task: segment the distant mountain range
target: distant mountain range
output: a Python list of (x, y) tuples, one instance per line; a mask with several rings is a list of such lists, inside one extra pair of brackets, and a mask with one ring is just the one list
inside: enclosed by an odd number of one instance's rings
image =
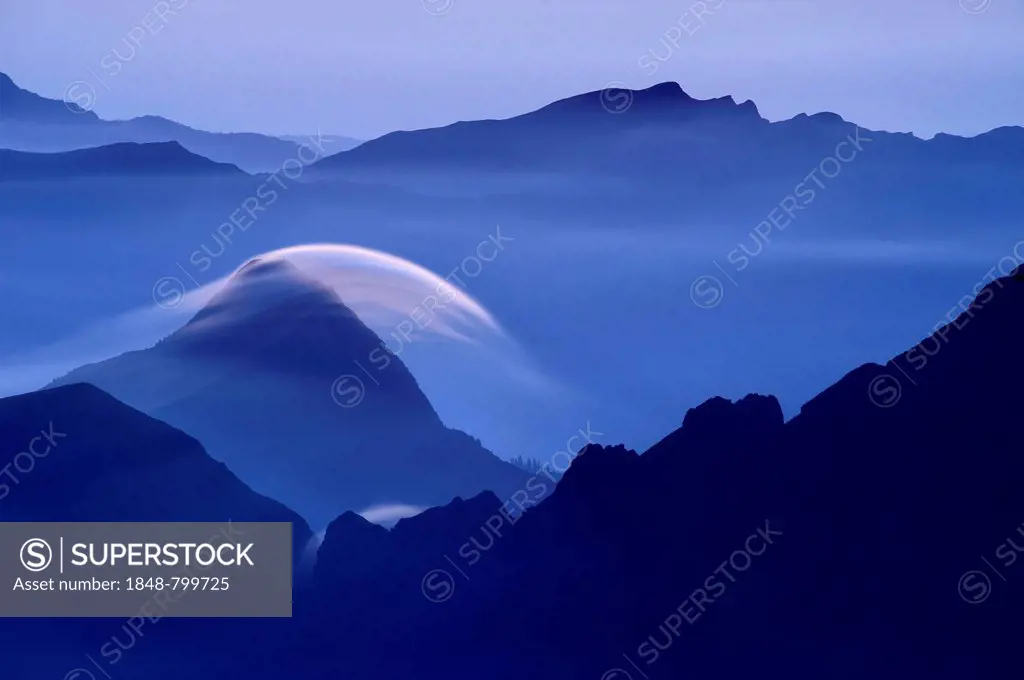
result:
[[(273, 172), (279, 170), (287, 160), (299, 158), (299, 145), (312, 145), (318, 143), (318, 136), (281, 138), (251, 133), (213, 133), (195, 129), (158, 116), (145, 116), (123, 121), (107, 121), (71, 102), (47, 99), (19, 87), (6, 75), (0, 72), (0, 148), (22, 151), (50, 153), (129, 142), (140, 143), (175, 142), (192, 152), (216, 162), (235, 165), (249, 172)], [(350, 138), (324, 135), (323, 150), (315, 149), (319, 157), (352, 148), (361, 142)]]
[(175, 141), (148, 144), (118, 143), (107, 146), (56, 153), (32, 153), (0, 149), (0, 180), (46, 180), (85, 177), (208, 176), (244, 175), (243, 171), (233, 165), (215, 162), (190, 152)]
[[(503, 120), (466, 121), (439, 128), (394, 132), (349, 149), (348, 140), (327, 137), (317, 158), (307, 151), (302, 181), (317, 180), (318, 203), (359, 204), (390, 213), (476, 219), (499, 212), (509, 218), (579, 220), (591, 225), (620, 224), (623, 217), (648, 221), (756, 221), (789, 196), (789, 215), (800, 214), (803, 222), (826, 223), (833, 233), (848, 228), (854, 237), (904, 238), (966, 221), (996, 223), (1024, 209), (1024, 199), (1017, 188), (1023, 179), (1024, 127), (1004, 127), (970, 138), (941, 134), (927, 141), (908, 134), (864, 129), (834, 113), (805, 114), (773, 123), (762, 117), (753, 102), (737, 103), (731, 96), (699, 101), (685, 93), (677, 83), (663, 83), (644, 90), (607, 90), (576, 95), (528, 113)], [(51, 152), (123, 142), (176, 141), (192, 153), (251, 172), (277, 171), (287, 159), (297, 159), (301, 137), (206, 133), (155, 117), (111, 122), (22, 90), (0, 75), (0, 148)], [(807, 203), (827, 193), (827, 204), (797, 214)], [(885, 196), (885, 200), (865, 200), (866, 196)]]
[[(361, 510), (375, 504), (434, 505), (489, 489), (504, 496), (518, 489), (528, 476), (522, 469), (496, 457), (467, 434), (446, 428), (399, 357), (389, 354), (380, 339), (340, 300), (334, 291), (305, 276), (290, 262), (254, 260), (237, 272), (219, 294), (186, 325), (149, 349), (135, 351), (73, 371), (53, 384), (92, 383), (130, 405), (197, 436), (216, 459), (220, 460), (255, 489), (287, 504), (320, 529), (344, 510)], [(338, 378), (350, 374), (357, 376), (339, 384)]]
[[(685, 179), (684, 193), (713, 191), (764, 178), (788, 178), (795, 173), (805, 174), (855, 130), (871, 151), (859, 165), (856, 192), (881, 182), (906, 181), (906, 172), (921, 173), (912, 179), (921, 185), (973, 171), (1001, 184), (1017, 178), (1019, 160), (1024, 154), (1024, 127), (1004, 127), (970, 138), (941, 134), (927, 141), (908, 134), (861, 129), (834, 113), (805, 114), (773, 123), (762, 117), (753, 101), (738, 103), (730, 96), (698, 101), (676, 83), (667, 81), (643, 90), (606, 90), (579, 94), (509, 119), (466, 121), (438, 128), (393, 132), (367, 142), (328, 136), (310, 175), (416, 187), (429, 180), (431, 173), (544, 173), (631, 178), (658, 192)], [(219, 163), (233, 164), (250, 173), (275, 171), (312, 140), (296, 135), (274, 137), (249, 133), (209, 133), (152, 115), (124, 121), (106, 121), (73, 103), (47, 99), (19, 87), (0, 72), (0, 148), (34, 152), (56, 152), (128, 142), (177, 142), (189, 151)]]
[[(737, 103), (731, 96), (698, 101), (674, 83), (663, 83), (644, 90), (612, 90), (584, 93), (509, 119), (466, 121), (434, 129), (392, 132), (349, 151), (320, 160), (311, 167), (308, 176), (385, 184), (413, 191), (471, 199), (530, 219), (576, 218), (592, 225), (599, 220), (618, 225), (623, 219), (656, 221), (707, 220), (758, 220), (782, 199), (802, 189), (799, 206), (828, 192), (828, 208), (815, 206), (815, 219), (829, 222), (833, 230), (848, 222), (862, 236), (876, 225), (888, 239), (899, 229), (915, 229), (914, 224), (967, 220), (991, 222), (1024, 210), (1024, 200), (1015, 188), (1023, 181), (1024, 127), (1004, 127), (970, 138), (941, 134), (927, 141), (908, 134), (864, 129), (834, 113), (816, 113), (773, 123), (762, 117), (752, 101)], [(573, 207), (565, 197), (575, 198), (580, 205)], [(867, 195), (886, 200), (864, 200)]]
[[(322, 173), (380, 167), (397, 170), (433, 167), (468, 167), (506, 171), (538, 170), (581, 171), (629, 174), (646, 168), (652, 175), (655, 171), (713, 173), (728, 169), (748, 174), (807, 154), (819, 153), (818, 142), (836, 143), (855, 131), (855, 124), (834, 113), (804, 114), (774, 124), (761, 116), (753, 101), (738, 103), (730, 96), (704, 100), (693, 99), (676, 82), (665, 82), (643, 90), (608, 90), (583, 93), (509, 119), (465, 121), (439, 128), (389, 133), (349, 151), (320, 160), (315, 168)], [(942, 134), (929, 141), (908, 134), (862, 130), (875, 155), (880, 146), (884, 156), (912, 154), (918, 160), (1018, 162), (1024, 152), (1024, 128), (1004, 127), (970, 139)], [(734, 164), (742, 158), (753, 165), (738, 167)]]

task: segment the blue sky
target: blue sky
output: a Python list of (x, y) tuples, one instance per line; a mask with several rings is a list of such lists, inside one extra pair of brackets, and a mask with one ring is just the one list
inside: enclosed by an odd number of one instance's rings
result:
[(28, 89), (56, 98), (78, 80), (95, 89), (95, 111), (107, 119), (155, 113), (210, 130), (248, 130), (284, 134), (317, 130), (368, 138), (391, 130), (436, 126), (464, 119), (511, 116), (571, 94), (621, 83), (638, 88), (673, 79), (696, 97), (729, 95), (756, 101), (765, 117), (777, 119), (829, 109), (870, 128), (911, 131), (925, 137), (941, 131), (972, 135), (1000, 125), (1024, 123), (1024, 2), (1011, 0), (704, 0), (704, 10), (693, 1), (637, 0), (307, 0), (230, 2), (223, 0), (106, 0), (102, 3), (78, 3), (67, 0), (0, 1), (0, 68)]

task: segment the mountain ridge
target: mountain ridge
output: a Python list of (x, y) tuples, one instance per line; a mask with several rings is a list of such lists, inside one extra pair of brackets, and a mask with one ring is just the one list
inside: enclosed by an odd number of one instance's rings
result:
[(0, 124), (12, 120), (29, 122), (90, 124), (99, 122), (99, 118), (94, 112), (84, 109), (77, 104), (61, 102), (49, 99), (19, 87), (7, 74), (0, 72)]
[[(415, 641), (382, 669), (371, 637), (359, 637), (367, 657), (346, 659), (369, 678), (459, 674), (452, 650), (470, 646), (493, 677), (609, 677), (624, 660), (662, 675), (721, 676), (770, 667), (794, 677), (898, 677), (915, 669), (919, 677), (951, 679), (1004, 666), (1012, 659), (1016, 607), (1024, 602), (1024, 590), (992, 577), (979, 602), (961, 578), (1021, 521), (1024, 462), (1012, 454), (1019, 439), (1016, 388), (1024, 379), (1015, 339), (1024, 328), (1024, 278), (1019, 271), (989, 283), (959, 316), (885, 364), (863, 364), (807, 402), (801, 413), (783, 424), (775, 397), (752, 395), (736, 401), (713, 397), (688, 412), (682, 426), (640, 456), (620, 446), (590, 445), (575, 459), (553, 495), (515, 520), (484, 500), (468, 526), (458, 503), (434, 509), (429, 527), (408, 523), (405, 537), (383, 532), (354, 556), (339, 550), (358, 530), (341, 522), (325, 538), (317, 577), (328, 594), (310, 614), (314, 622), (334, 611), (348, 593), (360, 592), (349, 615), (370, 630), (399, 618), (388, 646), (417, 631)], [(879, 401), (875, 380), (896, 378), (903, 384), (894, 403)], [(910, 578), (892, 579), (892, 568), (920, 565)], [(928, 352), (926, 364), (907, 362), (915, 349)], [(997, 604), (981, 604), (991, 591)]]
[(191, 152), (175, 141), (139, 144), (132, 142), (117, 143), (105, 146), (52, 153), (36, 153), (0, 149), (0, 180), (44, 180), (86, 177), (197, 176), (245, 176), (244, 171), (233, 165), (215, 162)]
[(220, 463), (210, 458), (199, 442), (187, 434), (126, 405), (91, 384), (76, 383), (0, 399), (0, 437), (4, 442), (27, 441), (48, 425), (53, 458), (47, 453), (6, 491), (0, 511), (4, 521), (160, 521), (286, 521), (294, 524), (294, 559), (312, 535), (303, 518), (277, 501), (255, 493)]
[(832, 112), (801, 114), (785, 120), (770, 121), (762, 117), (755, 102), (726, 96), (702, 100), (691, 97), (674, 81), (639, 90), (613, 88), (574, 95), (518, 115), (500, 119), (461, 121), (440, 127), (392, 132), (312, 164), (311, 176), (350, 179), (372, 177), (386, 184), (429, 186), (433, 172), (545, 173), (629, 178), (644, 185), (694, 183), (735, 175), (740, 166), (746, 175), (772, 180), (807, 169), (835, 152), (836, 144), (852, 133), (871, 141), (872, 159), (863, 162), (880, 175), (890, 174), (893, 163), (933, 167), (972, 166), (978, 162), (1012, 164), (1024, 153), (1024, 128), (1009, 126), (971, 137), (948, 135), (925, 140), (908, 133), (893, 133), (864, 129)]

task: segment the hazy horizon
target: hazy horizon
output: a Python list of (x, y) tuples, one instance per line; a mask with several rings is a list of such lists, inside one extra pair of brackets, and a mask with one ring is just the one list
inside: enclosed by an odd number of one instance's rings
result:
[(409, 0), (397, 5), (339, 4), (315, 0), (295, 0), (286, 7), (254, 2), (241, 7), (190, 0), (112, 0), (102, 8), (43, 0), (0, 7), (0, 68), (26, 89), (57, 100), (72, 86), (95, 95), (95, 111), (103, 118), (118, 120), (152, 113), (210, 131), (251, 131), (277, 135), (323, 131), (366, 139), (394, 130), (442, 126), (460, 120), (511, 117), (568, 96), (615, 85), (638, 89), (673, 80), (698, 99), (727, 95), (754, 100), (765, 118), (778, 121), (805, 112), (833, 111), (866, 127), (932, 137), (937, 131), (971, 136), (999, 126), (1024, 124), (1024, 88), (1007, 88), (1007, 82), (1024, 82), (1024, 51), (1018, 39), (1024, 24), (1024, 5), (1006, 0), (948, 0), (940, 4), (893, 6), (876, 1), (811, 3), (804, 0), (706, 0), (702, 3), (653, 0), (642, 7), (616, 0), (523, 0), (513, 4), (450, 0)]

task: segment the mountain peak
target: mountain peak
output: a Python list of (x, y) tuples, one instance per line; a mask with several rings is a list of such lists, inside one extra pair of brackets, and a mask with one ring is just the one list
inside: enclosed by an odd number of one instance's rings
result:
[(279, 275), (290, 276), (300, 275), (299, 269), (285, 258), (273, 259), (266, 259), (257, 257), (251, 259), (242, 265), (232, 276), (232, 280), (243, 280), (258, 277)]
[(621, 90), (627, 93), (629, 107), (625, 107), (625, 102), (620, 102), (621, 110), (614, 103), (617, 90), (607, 89), (600, 93), (602, 104), (611, 104), (616, 111), (622, 113), (634, 110), (649, 114), (662, 114), (681, 115), (687, 117), (697, 115), (723, 115), (748, 117), (762, 119), (754, 101), (748, 100), (738, 103), (734, 97), (730, 95), (708, 99), (698, 99), (686, 93), (678, 82), (666, 81), (641, 90)]
[(679, 83), (672, 81), (665, 81), (640, 90), (612, 86), (560, 100), (542, 108), (526, 117), (541, 113), (594, 114), (628, 114), (619, 118), (628, 121), (636, 118), (674, 121), (680, 118), (686, 119), (699, 115), (727, 115), (739, 113), (745, 116), (753, 113), (756, 118), (761, 118), (752, 100), (737, 104), (733, 97), (727, 96), (703, 100), (695, 98), (685, 92)]
[(801, 113), (789, 119), (778, 121), (777, 125), (797, 125), (804, 126), (809, 125), (824, 129), (830, 129), (842, 126), (849, 126), (851, 123), (838, 114), (833, 112), (825, 111), (811, 114)]
[(312, 331), (311, 326), (341, 330), (337, 326), (340, 322), (348, 334), (354, 333), (364, 339), (374, 336), (342, 301), (333, 288), (306, 274), (291, 262), (283, 258), (268, 259), (254, 258), (243, 265), (230, 276), (222, 289), (180, 330), (170, 337), (195, 335), (206, 336), (216, 335), (216, 327), (259, 327), (263, 336), (281, 333), (290, 328), (297, 332), (308, 333)]
[(0, 71), (0, 119), (11, 121), (23, 121), (35, 123), (52, 124), (56, 123), (67, 124), (94, 123), (100, 120), (96, 114), (72, 102), (46, 99), (17, 85), (9, 75)]
[(641, 459), (637, 452), (622, 445), (604, 445), (591, 443), (586, 445), (573, 460), (559, 482), (555, 497), (577, 496), (581, 493), (600, 496), (609, 488), (613, 488), (615, 482), (622, 483), (630, 479), (636, 470), (635, 464)]
[[(493, 455), (465, 433), (447, 429), (401, 358), (387, 350), (379, 337), (345, 304), (332, 286), (293, 260), (265, 256), (246, 262), (187, 324), (153, 346), (79, 369), (59, 382), (92, 382), (201, 440), (211, 453), (258, 489), (291, 505), (320, 528), (342, 512), (386, 504), (420, 506), (435, 505), (490, 489), (505, 497), (524, 485), (527, 473)], [(350, 528), (371, 538), (378, 533), (362, 519), (349, 514), (334, 529)], [(497, 502), (495, 495), (456, 502), (453, 512)]]
[(643, 93), (651, 98), (658, 98), (668, 100), (695, 101), (693, 97), (686, 93), (678, 82), (672, 81), (665, 81), (639, 91), (638, 92)]
[(432, 507), (414, 516), (399, 520), (392, 531), (397, 535), (404, 536), (412, 534), (437, 535), (456, 526), (456, 533), (467, 533), (483, 523), (487, 518), (500, 510), (502, 503), (493, 491), (486, 490), (466, 499), (458, 495), (445, 505)]
[(776, 397), (756, 394), (749, 394), (736, 402), (720, 397), (711, 398), (694, 408), (688, 409), (683, 422), (683, 432), (689, 437), (704, 439), (715, 439), (733, 437), (741, 433), (746, 436), (767, 433), (781, 428), (785, 422), (781, 406)]

